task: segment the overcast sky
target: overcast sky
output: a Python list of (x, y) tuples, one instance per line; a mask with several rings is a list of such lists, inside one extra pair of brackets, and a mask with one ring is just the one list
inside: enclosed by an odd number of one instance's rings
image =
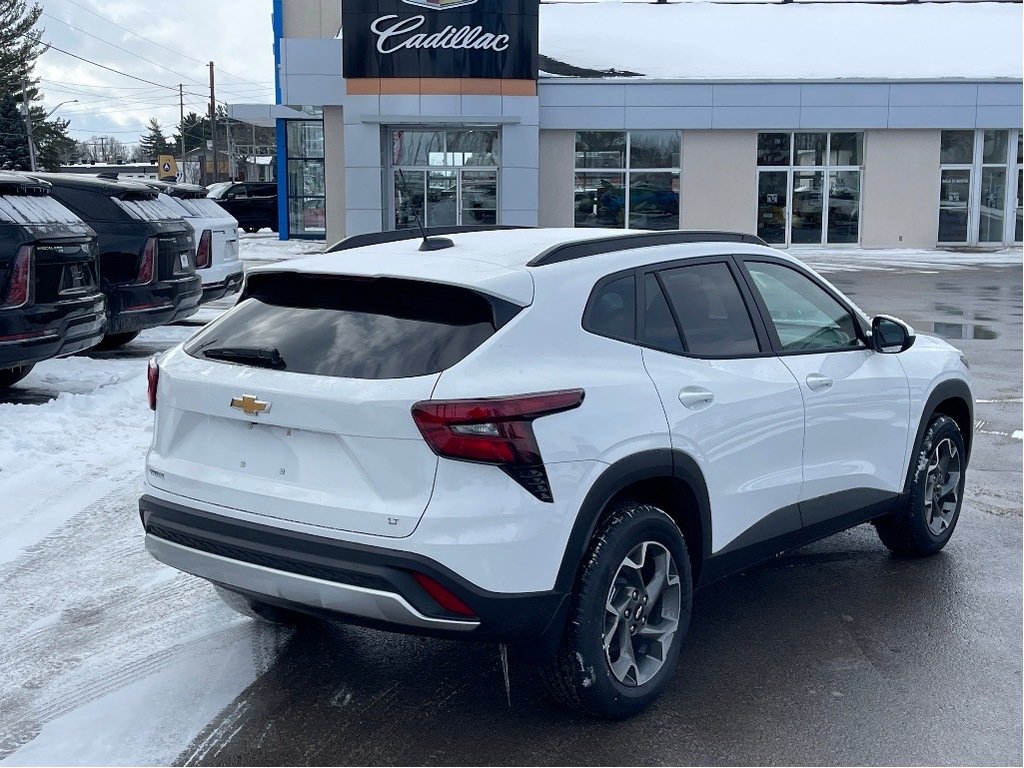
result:
[(37, 63), (36, 71), (48, 110), (71, 98), (79, 101), (61, 106), (54, 115), (71, 120), (70, 135), (79, 140), (109, 133), (127, 144), (137, 142), (150, 117), (156, 117), (169, 135), (177, 127), (179, 116), (177, 85), (185, 84), (185, 112), (205, 113), (209, 100), (208, 61), (216, 62), (217, 100), (232, 103), (272, 103), (274, 98), (271, 8), (271, 0), (60, 0), (38, 0), (44, 11), (38, 26), (45, 29), (43, 40), (70, 53), (149, 82), (141, 82), (50, 49)]

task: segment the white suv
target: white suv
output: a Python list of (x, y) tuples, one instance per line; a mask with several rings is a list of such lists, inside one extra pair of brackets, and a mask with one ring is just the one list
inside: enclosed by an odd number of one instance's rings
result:
[(871, 520), (887, 548), (909, 555), (930, 555), (945, 546), (958, 520), (971, 441), (973, 403), (968, 369), (958, 350), (884, 315), (871, 320), (817, 274), (751, 236), (724, 233), (512, 230), (456, 234), (447, 242), (410, 239), (342, 250), (250, 271), (238, 306), (150, 367), (150, 398), (157, 415), (140, 507), (148, 549), (157, 560), (212, 581), (234, 606), (275, 621), (311, 614), (398, 631), (518, 644), (544, 663), (550, 690), (563, 702), (606, 717), (626, 717), (650, 703), (671, 677), (689, 621), (693, 588), (809, 542)]

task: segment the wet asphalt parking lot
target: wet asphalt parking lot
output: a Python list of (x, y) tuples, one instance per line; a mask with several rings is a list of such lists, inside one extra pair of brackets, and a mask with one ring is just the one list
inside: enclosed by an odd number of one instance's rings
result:
[(368, 764), (600, 764), (604, 765), (741, 764), (802, 765), (832, 764), (1021, 765), (1022, 756), (1021, 440), (1012, 434), (1021, 428), (1021, 269), (984, 267), (934, 273), (907, 271), (844, 272), (827, 275), (869, 313), (886, 312), (902, 317), (919, 331), (947, 337), (968, 356), (974, 373), (978, 430), (962, 516), (949, 547), (927, 560), (896, 559), (883, 548), (870, 525), (856, 528), (714, 584), (696, 595), (690, 631), (672, 687), (650, 710), (627, 722), (603, 722), (568, 713), (547, 702), (531, 668), (512, 664), (510, 705), (495, 647), (405, 637), (352, 627), (315, 625), (294, 632), (274, 666), (222, 713), (178, 760), (189, 765)]

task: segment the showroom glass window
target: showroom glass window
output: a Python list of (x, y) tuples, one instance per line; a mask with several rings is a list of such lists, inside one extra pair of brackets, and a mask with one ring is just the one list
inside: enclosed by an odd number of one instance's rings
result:
[(324, 139), (323, 121), (287, 121), (287, 174), (289, 232), (292, 237), (324, 238), (326, 233)]
[(496, 128), (462, 128), (456, 129), (434, 128), (390, 129), (391, 172), (390, 177), (391, 221), (395, 229), (416, 228), (418, 216), (424, 226), (493, 225), (498, 224), (498, 174), (500, 163), (500, 131)]
[(582, 131), (575, 134), (574, 219), (576, 227), (604, 227), (655, 230), (673, 230), (679, 228), (681, 133), (677, 131)]
[(864, 137), (862, 132), (763, 132), (758, 134), (757, 153), (758, 178), (757, 201), (757, 234), (772, 244), (854, 244), (859, 242)]
[(1002, 244), (1021, 240), (1020, 223), (1021, 172), (1019, 131), (981, 129), (941, 131), (939, 221), (937, 240), (941, 244), (965, 244), (969, 245)]

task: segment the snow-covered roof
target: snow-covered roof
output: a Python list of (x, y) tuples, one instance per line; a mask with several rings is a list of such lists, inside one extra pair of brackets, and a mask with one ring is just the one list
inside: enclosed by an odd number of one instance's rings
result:
[(567, 3), (542, 3), (540, 13), (540, 55), (580, 70), (628, 72), (655, 79), (831, 80), (836, 79), (1017, 79), (1022, 77), (1022, 5), (1018, 3), (976, 2), (889, 4), (837, 2), (831, 3), (740, 4), (701, 2), (659, 4), (627, 2)]

